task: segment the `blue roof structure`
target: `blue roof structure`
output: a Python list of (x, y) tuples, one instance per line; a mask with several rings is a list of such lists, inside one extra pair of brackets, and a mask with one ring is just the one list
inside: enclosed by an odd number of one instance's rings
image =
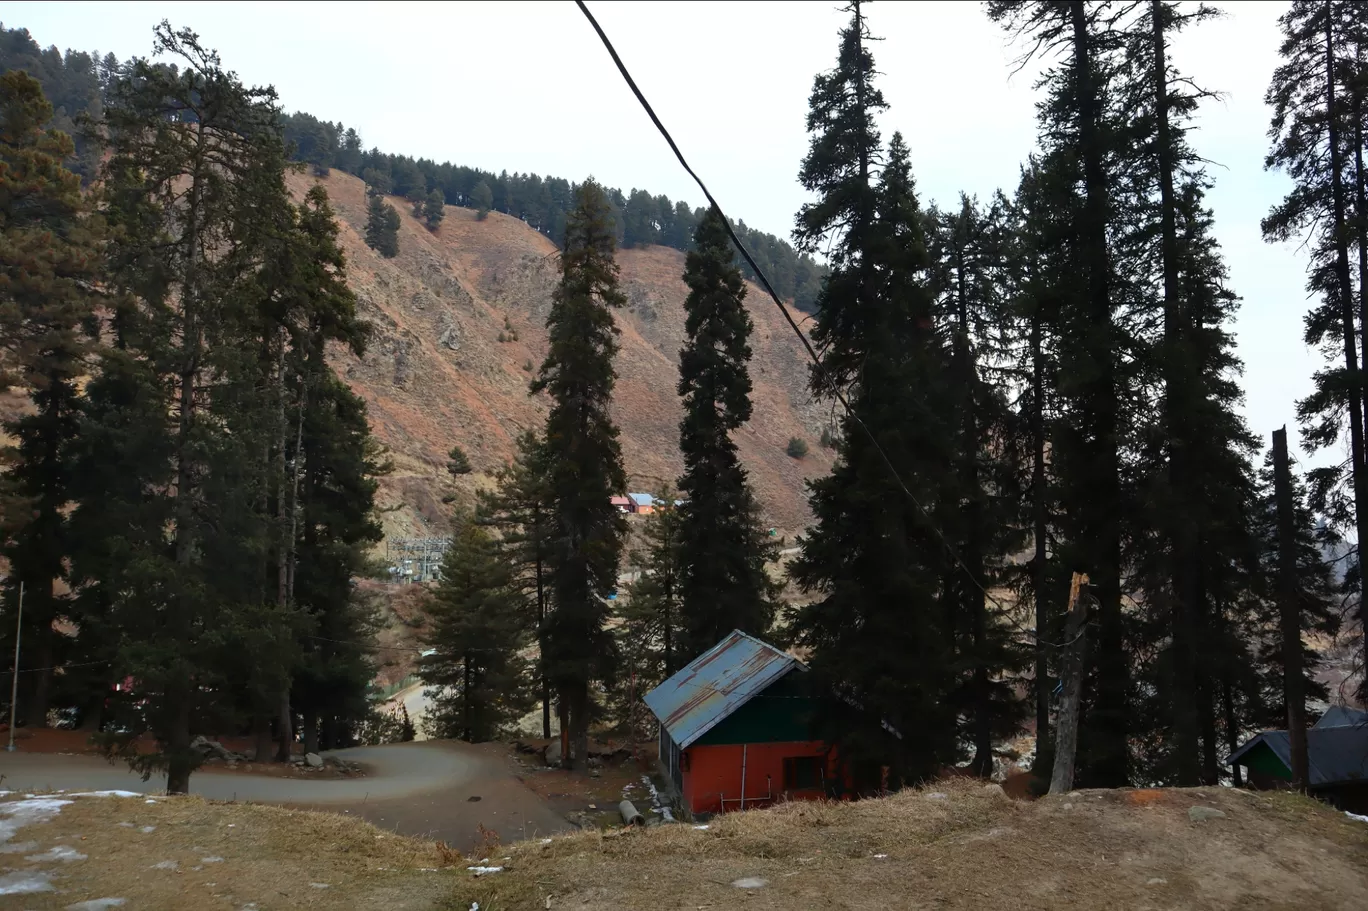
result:
[[(1318, 723), (1307, 731), (1309, 786), (1313, 788), (1352, 782), (1368, 781), (1368, 713), (1333, 706)], [(1266, 744), (1287, 768), (1291, 768), (1290, 739), (1287, 730), (1274, 730), (1261, 733), (1243, 745), (1227, 759), (1227, 765), (1237, 764), (1242, 757), (1261, 743)]]
[(627, 496), (637, 506), (653, 506), (655, 499), (651, 494), (641, 493), (628, 493)]
[(685, 749), (772, 684), (796, 668), (806, 672), (806, 666), (791, 656), (760, 640), (735, 630), (715, 646), (645, 695), (645, 701), (679, 749)]

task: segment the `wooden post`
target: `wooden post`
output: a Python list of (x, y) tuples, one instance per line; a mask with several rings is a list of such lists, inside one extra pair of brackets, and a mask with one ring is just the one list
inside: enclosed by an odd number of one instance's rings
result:
[(1081, 589), (1088, 581), (1088, 575), (1074, 572), (1071, 582), (1064, 645), (1063, 693), (1056, 724), (1054, 764), (1049, 794), (1062, 794), (1072, 790), (1079, 721), (1085, 642), (1086, 609), (1079, 598)]
[(1278, 552), (1278, 598), (1283, 666), (1283, 694), (1286, 708), (1293, 788), (1305, 792), (1308, 782), (1308, 760), (1300, 614), (1297, 600), (1297, 582), (1295, 530), (1295, 519), (1286, 431), (1285, 426), (1272, 432)]

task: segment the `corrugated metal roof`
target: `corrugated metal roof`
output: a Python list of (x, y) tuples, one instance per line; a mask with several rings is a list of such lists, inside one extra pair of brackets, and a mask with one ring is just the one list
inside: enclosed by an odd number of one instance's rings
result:
[(680, 749), (687, 748), (719, 723), (795, 667), (806, 671), (802, 663), (767, 643), (738, 631), (734, 632), (647, 694), (645, 701)]
[(653, 495), (644, 493), (630, 493), (627, 495), (637, 506), (649, 506), (654, 504), (654, 499)]
[[(1310, 787), (1315, 787), (1368, 780), (1368, 726), (1341, 725), (1326, 727), (1313, 727), (1307, 731)], [(1286, 767), (1291, 768), (1290, 741), (1287, 730), (1265, 731), (1248, 742), (1228, 758), (1227, 765), (1236, 764), (1240, 758), (1260, 743), (1266, 744)]]

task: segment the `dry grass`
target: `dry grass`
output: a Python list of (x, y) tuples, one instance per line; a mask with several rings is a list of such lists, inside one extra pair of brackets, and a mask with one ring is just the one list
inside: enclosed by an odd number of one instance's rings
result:
[[(451, 892), (458, 855), (429, 842), (401, 837), (343, 815), (209, 802), (194, 797), (163, 799), (152, 805), (139, 798), (78, 798), (50, 821), (21, 827), (0, 855), (0, 877), (7, 871), (42, 869), (53, 874), (54, 891), (0, 899), (0, 906), (44, 911), (98, 898), (126, 898), (124, 907), (150, 911), (193, 909), (394, 909), (410, 911), (437, 907)], [(28, 861), (25, 857), (64, 845), (88, 856), (78, 861)], [(175, 861), (176, 869), (154, 868), (165, 861)], [(11, 850), (28, 842), (36, 843), (29, 850)]]
[[(968, 781), (942, 784), (939, 792), (916, 792), (852, 804), (793, 804), (714, 820), (704, 832), (686, 825), (582, 834), (511, 847), (505, 872), (463, 882), (448, 906), (466, 911), (477, 900), (482, 911), (529, 908), (765, 908), (1178, 909), (1275, 908), (1360, 909), (1368, 902), (1368, 826), (1299, 797), (1222, 790), (1081, 792), (1070, 798), (1016, 803)], [(1218, 806), (1227, 818), (1191, 823), (1186, 812), (1192, 805)], [(743, 877), (759, 877), (767, 883), (756, 890), (730, 885)]]

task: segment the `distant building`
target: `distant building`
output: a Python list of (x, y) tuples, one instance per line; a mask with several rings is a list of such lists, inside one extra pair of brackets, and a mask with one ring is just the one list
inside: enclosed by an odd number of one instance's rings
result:
[(615, 506), (620, 511), (626, 513), (634, 512), (632, 500), (627, 496), (611, 496), (610, 501), (611, 505)]
[(838, 784), (834, 752), (812, 734), (812, 717), (817, 706), (801, 683), (808, 668), (795, 658), (752, 636), (735, 631), (645, 696), (645, 702), (660, 722), (659, 758), (682, 795), (685, 806), (694, 814), (722, 812), (767, 805), (779, 799), (818, 799), (844, 791)]
[[(1362, 813), (1368, 812), (1368, 712), (1334, 705), (1307, 733), (1309, 793), (1342, 809)], [(1263, 790), (1287, 787), (1292, 779), (1290, 738), (1287, 730), (1271, 730), (1260, 733), (1231, 754), (1225, 764), (1244, 767), (1249, 787)]]
[(655, 509), (656, 500), (651, 494), (643, 493), (628, 493), (627, 496), (632, 505), (630, 511), (637, 514), (651, 514)]

